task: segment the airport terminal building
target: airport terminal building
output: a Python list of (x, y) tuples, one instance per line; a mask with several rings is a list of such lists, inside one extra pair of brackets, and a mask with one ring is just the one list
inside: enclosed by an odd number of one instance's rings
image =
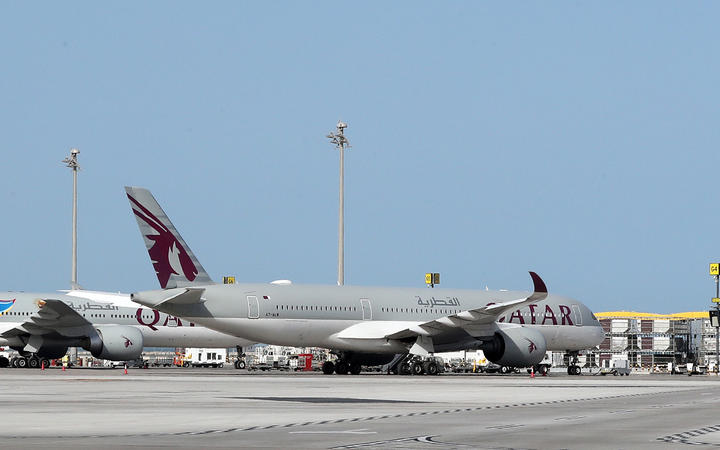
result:
[(666, 368), (668, 363), (679, 364), (690, 362), (705, 364), (714, 367), (717, 352), (716, 343), (716, 330), (710, 324), (708, 311), (678, 313), (674, 314), (659, 314), (623, 311), (595, 313), (606, 333), (606, 338), (597, 349), (592, 350), (588, 356), (599, 365), (603, 366), (605, 361), (620, 359), (630, 361), (630, 367), (648, 369)]

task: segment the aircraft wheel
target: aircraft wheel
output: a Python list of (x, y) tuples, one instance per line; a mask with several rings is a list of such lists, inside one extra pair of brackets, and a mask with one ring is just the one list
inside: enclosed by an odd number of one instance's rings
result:
[(324, 374), (328, 375), (332, 374), (335, 370), (335, 365), (330, 361), (325, 361), (322, 366), (322, 370)]
[(10, 360), (10, 367), (15, 368), (17, 368), (18, 367), (17, 363), (18, 357), (12, 357)]
[(398, 369), (398, 373), (401, 375), (407, 375), (411, 374), (411, 367), (409, 363), (408, 362), (405, 362), (401, 363)]
[(424, 371), (429, 375), (433, 376), (438, 374), (438, 368), (437, 363), (433, 362), (429, 362), (425, 364)]
[(17, 363), (17, 367), (20, 368), (26, 368), (28, 364), (28, 362), (26, 358), (24, 357), (18, 357)]
[(340, 360), (335, 365), (335, 373), (341, 375), (347, 375), (349, 371), (349, 366), (347, 362)]
[(49, 368), (50, 366), (50, 361), (46, 359), (42, 359), (41, 361), (41, 365), (42, 367), (43, 363), (45, 368)]
[(424, 371), (422, 363), (418, 362), (411, 364), (411, 371), (413, 375), (423, 375)]
[(40, 366), (40, 361), (37, 357), (33, 356), (27, 359), (28, 367), (33, 369), (41, 367)]
[(510, 369), (506, 366), (502, 366), (500, 369), (500, 371), (502, 374), (506, 374), (509, 373)]
[(542, 365), (540, 366), (539, 366), (537, 371), (536, 372), (542, 376), (547, 375), (548, 371), (548, 367), (546, 365)]
[(361, 365), (357, 363), (354, 363), (350, 365), (350, 373), (353, 375), (359, 375), (361, 371), (362, 367)]
[(246, 362), (243, 360), (236, 360), (234, 364), (236, 369), (245, 369), (246, 367)]

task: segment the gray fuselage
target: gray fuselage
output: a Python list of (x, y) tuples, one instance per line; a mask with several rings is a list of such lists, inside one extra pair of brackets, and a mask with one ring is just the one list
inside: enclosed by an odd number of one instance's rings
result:
[[(200, 303), (182, 304), (162, 301), (184, 290), (179, 288), (162, 291), (150, 291), (133, 294), (133, 300), (219, 331), (255, 341), (278, 345), (322, 347), (347, 351), (394, 353), (407, 351), (407, 341), (384, 338), (385, 334), (443, 317), (495, 303), (501, 303), (527, 297), (530, 293), (513, 291), (492, 291), (371, 287), (255, 284), (192, 286), (196, 289), (205, 288)], [(489, 325), (456, 328), (432, 337), (436, 352), (480, 348), (484, 339), (500, 328), (520, 326), (536, 329), (545, 337), (548, 350), (582, 350), (598, 345), (604, 337), (602, 327), (589, 309), (577, 300), (550, 294), (545, 300), (507, 311)], [(363, 328), (357, 333), (349, 332), (359, 326)]]

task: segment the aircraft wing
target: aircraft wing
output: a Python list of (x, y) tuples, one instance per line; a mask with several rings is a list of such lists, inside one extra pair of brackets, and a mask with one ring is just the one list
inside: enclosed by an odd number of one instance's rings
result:
[(542, 279), (535, 272), (529, 272), (534, 284), (534, 291), (530, 296), (500, 303), (492, 303), (488, 305), (454, 314), (416, 325), (386, 336), (389, 339), (401, 339), (419, 336), (424, 336), (428, 337), (439, 334), (454, 328), (473, 328), (494, 323), (498, 317), (510, 309), (516, 309), (535, 302), (543, 300), (547, 297), (547, 289)]
[(40, 299), (38, 312), (26, 318), (25, 322), (17, 326), (2, 333), (2, 337), (9, 338), (20, 336), (35, 335), (42, 335), (54, 333), (69, 337), (84, 336), (88, 335), (89, 329), (92, 329), (92, 324), (64, 302), (54, 299)]
[(497, 318), (508, 310), (518, 308), (542, 300), (547, 297), (547, 289), (541, 278), (535, 272), (529, 272), (534, 283), (534, 291), (530, 296), (500, 303), (495, 303), (425, 322), (418, 322), (408, 325), (407, 321), (374, 322), (370, 321), (356, 324), (340, 332), (337, 337), (348, 339), (405, 339), (419, 337), (431, 337), (449, 331), (454, 328), (475, 329), (481, 329), (496, 322)]

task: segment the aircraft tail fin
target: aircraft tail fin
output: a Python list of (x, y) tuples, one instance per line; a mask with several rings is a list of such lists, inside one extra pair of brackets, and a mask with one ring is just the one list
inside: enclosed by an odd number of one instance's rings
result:
[(213, 284), (212, 280), (185, 242), (159, 204), (149, 190), (138, 187), (125, 187), (126, 192), (150, 257), (160, 284), (163, 289), (199, 285)]

